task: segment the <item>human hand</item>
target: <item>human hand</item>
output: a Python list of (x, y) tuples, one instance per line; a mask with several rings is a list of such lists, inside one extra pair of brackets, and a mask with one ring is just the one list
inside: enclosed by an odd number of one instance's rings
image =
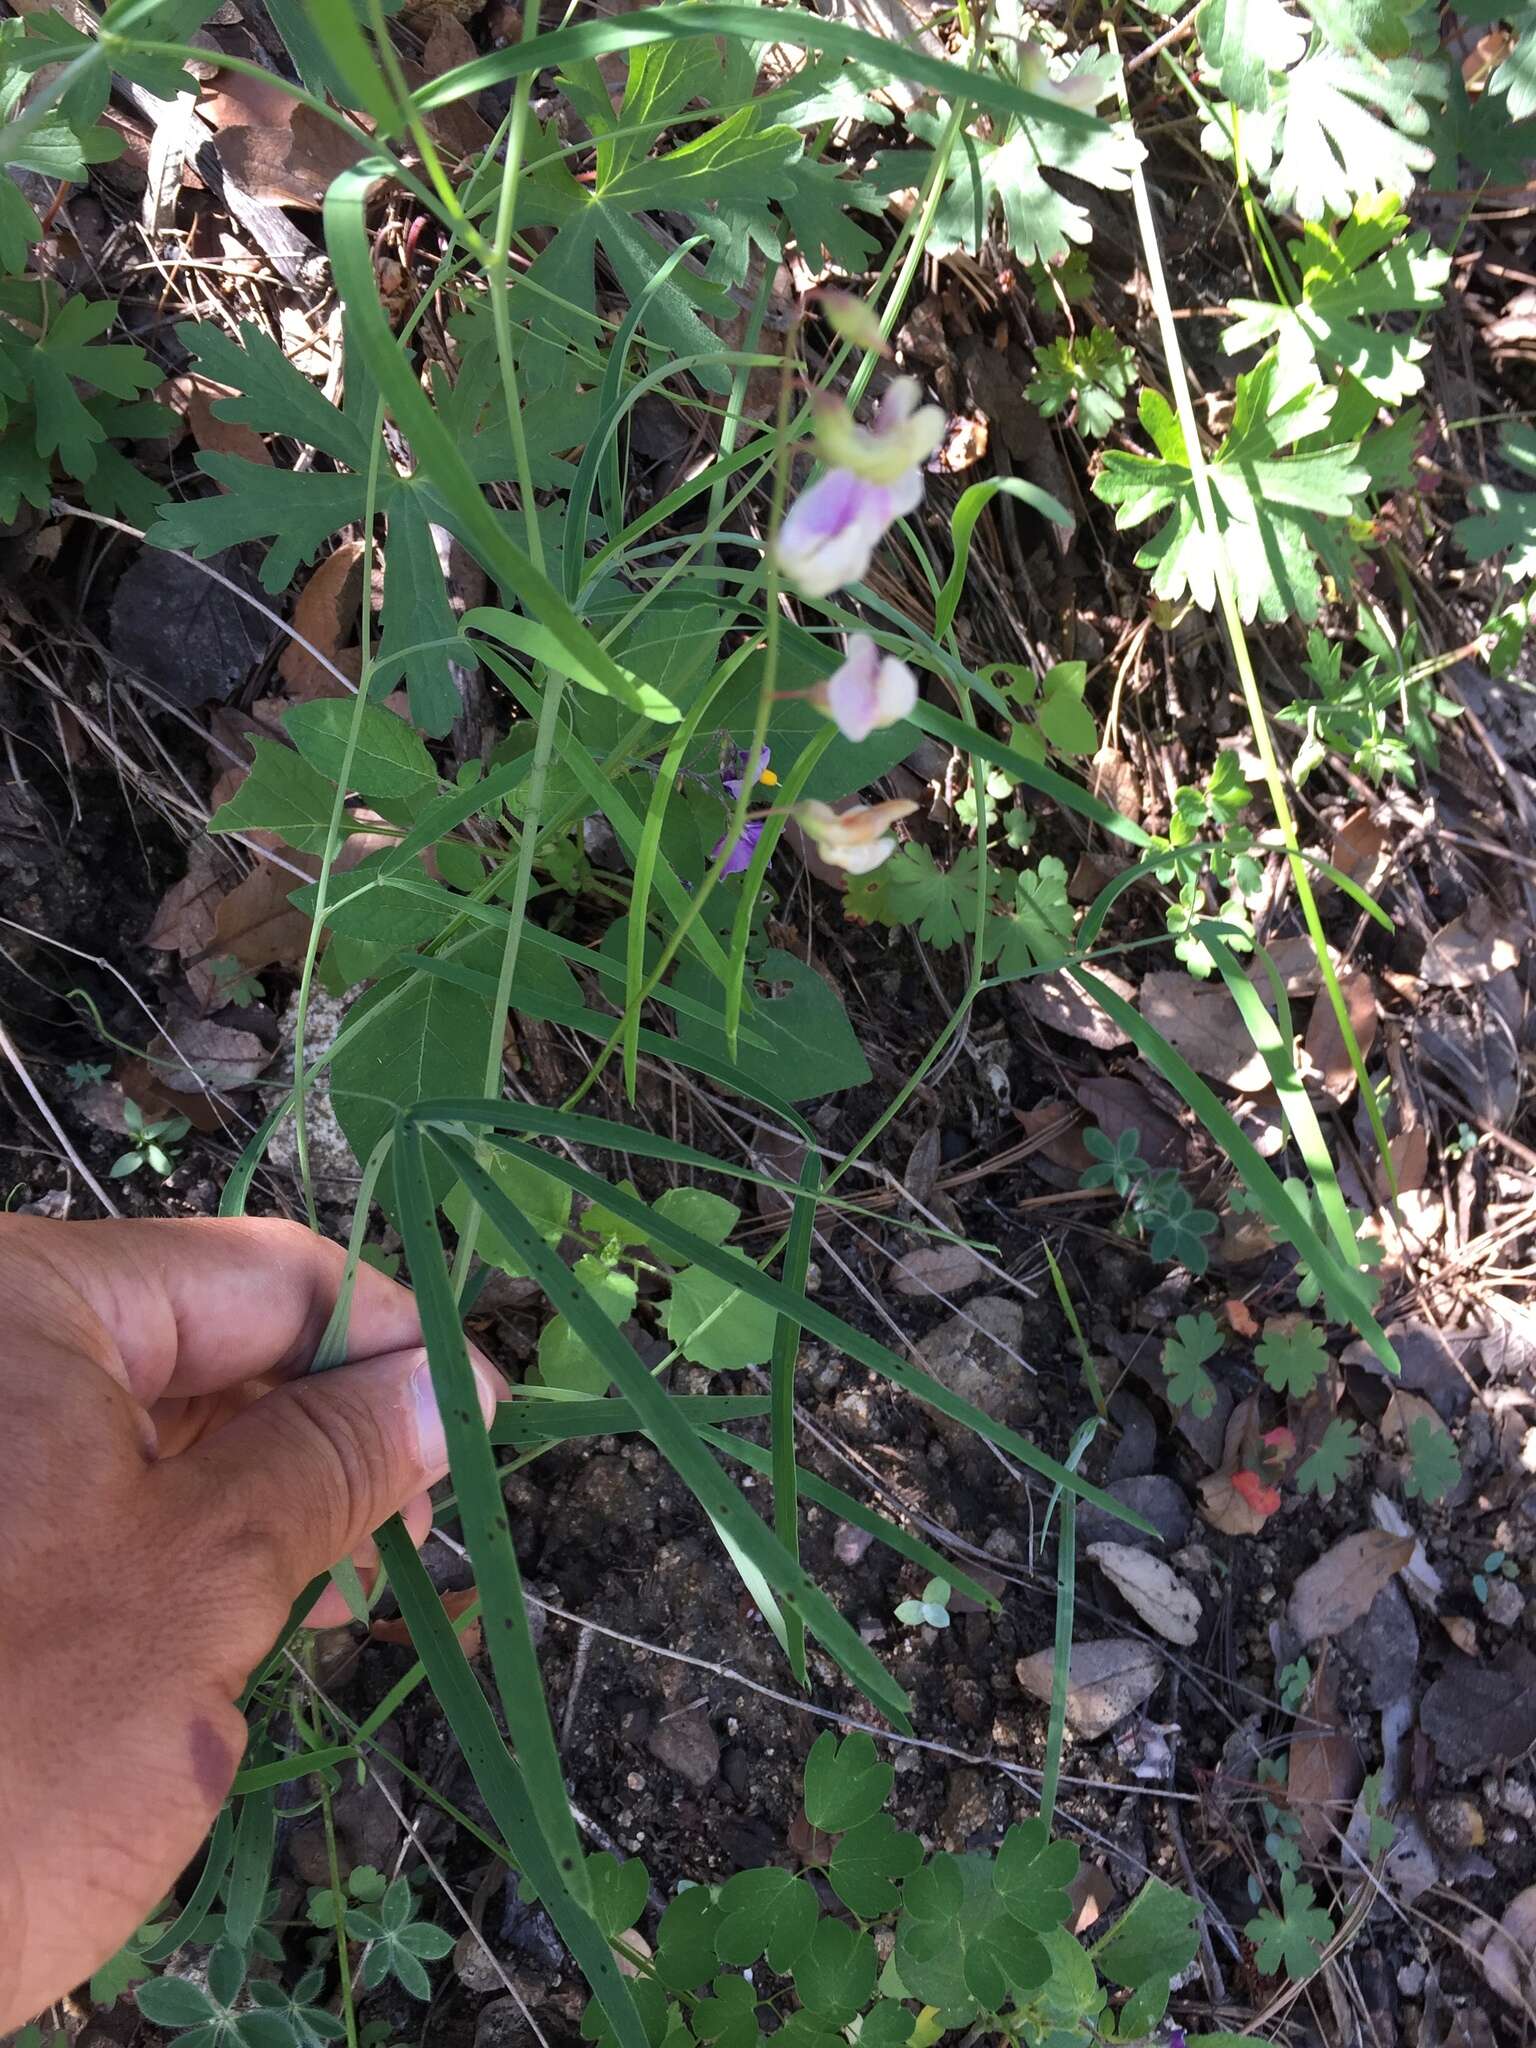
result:
[[(134, 1932), (198, 1850), (239, 1768), (246, 1730), (233, 1702), (309, 1580), (344, 1556), (376, 1564), (368, 1534), (399, 1510), (419, 1542), (431, 1521), (425, 1490), (448, 1468), (413, 1296), (365, 1265), (358, 1271), (345, 1366), (302, 1378), (335, 1304), (344, 1253), (294, 1224), (263, 1220), (66, 1223), (0, 1217), (0, 1412), (11, 1451), (0, 1516), (0, 2036), (79, 1983)], [(502, 1387), (492, 1367), (474, 1359), (487, 1421)], [(310, 1620), (346, 1619), (330, 1588)]]

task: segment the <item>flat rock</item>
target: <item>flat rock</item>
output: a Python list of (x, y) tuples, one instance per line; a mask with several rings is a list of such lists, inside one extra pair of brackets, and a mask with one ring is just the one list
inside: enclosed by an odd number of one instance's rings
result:
[(1108, 1478), (1115, 1481), (1140, 1477), (1148, 1472), (1156, 1452), (1156, 1430), (1151, 1413), (1143, 1402), (1126, 1388), (1120, 1388), (1109, 1400), (1110, 1419), (1118, 1426), (1121, 1433), (1111, 1455), (1108, 1467)]
[[(1017, 1298), (1001, 1295), (981, 1295), (969, 1303), (964, 1313), (950, 1317), (921, 1341), (918, 1350), (922, 1364), (937, 1381), (996, 1420), (1007, 1421), (1036, 1412), (1039, 1404), (1034, 1375), (1023, 1361), (1024, 1310)], [(941, 1415), (937, 1420), (946, 1433), (966, 1433), (963, 1425)]]
[[(194, 562), (160, 549), (144, 548), (119, 580), (110, 609), (110, 647), (115, 658), (139, 672), (184, 709), (227, 700), (241, 687), (270, 644), (272, 630), (263, 616)], [(260, 597), (258, 581), (240, 551), (229, 550), (210, 558), (210, 565), (251, 596)]]
[[(1070, 1653), (1066, 1714), (1067, 1727), (1084, 1740), (1097, 1740), (1148, 1699), (1161, 1681), (1165, 1669), (1164, 1658), (1149, 1645), (1130, 1638), (1115, 1638), (1075, 1645)], [(1054, 1651), (1047, 1649), (1019, 1661), (1015, 1669), (1019, 1683), (1032, 1697), (1050, 1703), (1054, 1673)]]
[[(1154, 1524), (1168, 1552), (1183, 1547), (1192, 1525), (1192, 1508), (1182, 1489), (1172, 1479), (1156, 1474), (1114, 1479), (1104, 1491)], [(1080, 1548), (1099, 1541), (1110, 1541), (1156, 1551), (1156, 1539), (1117, 1519), (1099, 1507), (1087, 1504), (1079, 1509), (1077, 1527)]]
[(1419, 1637), (1412, 1611), (1399, 1579), (1394, 1577), (1377, 1594), (1366, 1614), (1337, 1637), (1338, 1646), (1366, 1676), (1368, 1697), (1377, 1710), (1408, 1694), (1419, 1662)]
[(654, 1727), (647, 1740), (647, 1748), (654, 1757), (696, 1789), (702, 1790), (714, 1782), (719, 1773), (720, 1745), (706, 1713), (700, 1708), (692, 1708), (667, 1716)]
[(1426, 1693), (1420, 1709), (1420, 1726), (1434, 1745), (1440, 1765), (1452, 1778), (1520, 1757), (1536, 1740), (1536, 1656), (1513, 1644), (1491, 1663), (1476, 1663), (1464, 1658), (1454, 1658)]

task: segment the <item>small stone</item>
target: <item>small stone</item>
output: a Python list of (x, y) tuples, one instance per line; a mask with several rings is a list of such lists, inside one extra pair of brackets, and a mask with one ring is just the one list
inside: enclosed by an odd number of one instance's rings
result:
[(1340, 1649), (1367, 1675), (1369, 1699), (1374, 1707), (1382, 1710), (1408, 1691), (1418, 1666), (1420, 1645), (1417, 1627), (1407, 1599), (1397, 1578), (1392, 1579), (1382, 1588), (1363, 1617), (1342, 1632), (1337, 1639)]
[(535, 2048), (535, 2037), (524, 2014), (516, 2000), (507, 1995), (492, 2000), (483, 2006), (476, 2017), (473, 2048)]
[(1529, 1785), (1523, 1781), (1509, 1777), (1498, 1791), (1498, 1803), (1508, 1812), (1525, 1821), (1536, 1820), (1536, 1796)]
[(1499, 1626), (1512, 1629), (1521, 1621), (1525, 1610), (1525, 1599), (1513, 1582), (1501, 1576), (1490, 1580), (1484, 1610), (1489, 1620)]
[(839, 1563), (850, 1568), (856, 1566), (868, 1551), (874, 1539), (870, 1532), (847, 1523), (839, 1523), (833, 1544), (834, 1554)]
[(1112, 1483), (1141, 1477), (1149, 1472), (1156, 1450), (1157, 1434), (1151, 1413), (1143, 1402), (1126, 1388), (1120, 1388), (1111, 1398), (1109, 1405), (1110, 1418), (1122, 1432), (1109, 1461), (1108, 1478)]
[(1424, 1809), (1425, 1821), (1432, 1838), (1443, 1849), (1452, 1854), (1460, 1854), (1481, 1846), (1486, 1839), (1486, 1826), (1481, 1811), (1474, 1802), (1467, 1798), (1445, 1797), (1431, 1800)]
[[(1026, 1420), (1039, 1411), (1039, 1396), (1033, 1373), (1022, 1357), (1024, 1314), (1021, 1302), (1003, 1295), (982, 1295), (970, 1303), (965, 1312), (949, 1318), (922, 1341), (918, 1351), (925, 1369), (942, 1385), (998, 1421)], [(967, 1425), (940, 1414), (935, 1417), (937, 1428), (948, 1437), (972, 1435)]]
[(647, 1747), (653, 1756), (695, 1788), (701, 1790), (712, 1784), (718, 1775), (720, 1762), (720, 1745), (706, 1713), (701, 1707), (670, 1714), (656, 1725), (647, 1739)]
[(1426, 1980), (1426, 1968), (1422, 1962), (1415, 1960), (1401, 1966), (1397, 1973), (1398, 1990), (1407, 1998), (1418, 1998), (1423, 1991)]
[(971, 1837), (992, 1824), (993, 1817), (990, 1785), (981, 1772), (970, 1768), (961, 1768), (950, 1773), (946, 1803), (940, 1819), (940, 1831), (946, 1847), (958, 1854), (966, 1849)]
[(1169, 1552), (1182, 1546), (1189, 1534), (1192, 1517), (1188, 1498), (1174, 1481), (1159, 1474), (1114, 1479), (1104, 1491), (1153, 1524), (1163, 1543), (1091, 1504), (1079, 1508), (1077, 1525), (1079, 1546), (1085, 1547), (1095, 1541), (1112, 1541), (1154, 1551), (1165, 1546)]
[(483, 1939), (466, 1929), (455, 1945), (453, 1960), (455, 1974), (466, 1990), (475, 1995), (482, 1995), (501, 1988), (502, 1976)]

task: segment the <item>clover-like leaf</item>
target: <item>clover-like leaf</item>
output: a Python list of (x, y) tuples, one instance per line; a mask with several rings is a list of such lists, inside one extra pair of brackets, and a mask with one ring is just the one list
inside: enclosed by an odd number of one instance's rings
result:
[(1174, 1335), (1165, 1341), (1161, 1361), (1170, 1402), (1177, 1407), (1189, 1407), (1197, 1417), (1205, 1418), (1213, 1412), (1216, 1399), (1216, 1386), (1202, 1367), (1222, 1350), (1222, 1341), (1214, 1319), (1207, 1311), (1194, 1315), (1182, 1315), (1176, 1319)]
[(1358, 1426), (1352, 1421), (1336, 1418), (1330, 1421), (1319, 1445), (1301, 1465), (1296, 1474), (1296, 1484), (1300, 1492), (1315, 1492), (1325, 1501), (1331, 1499), (1339, 1483), (1347, 1479), (1352, 1465), (1359, 1455), (1359, 1447), (1355, 1441)]
[(1074, 1844), (1064, 1840), (1052, 1841), (1044, 1821), (1037, 1817), (1010, 1827), (998, 1851), (994, 1872), (995, 1891), (1011, 1917), (1033, 1931), (1040, 1932), (1063, 1925), (1071, 1906), (1067, 1890), (1077, 1873), (1080, 1857)]
[(880, 1760), (872, 1737), (858, 1730), (840, 1740), (829, 1729), (818, 1737), (807, 1758), (804, 1776), (804, 1804), (807, 1821), (827, 1833), (840, 1833), (879, 1813), (894, 1783), (894, 1768)]
[(1327, 1372), (1328, 1360), (1323, 1331), (1302, 1315), (1267, 1318), (1261, 1340), (1255, 1350), (1255, 1358), (1269, 1387), (1298, 1399), (1304, 1399)]
[(817, 1899), (806, 1879), (773, 1865), (739, 1871), (719, 1890), (718, 1905), (724, 1916), (715, 1932), (716, 1953), (722, 1963), (744, 1968), (765, 1954), (771, 1969), (782, 1975), (793, 1971), (818, 1919)]
[(891, 1816), (878, 1812), (845, 1833), (836, 1844), (826, 1873), (832, 1887), (848, 1908), (862, 1919), (873, 1920), (895, 1909), (899, 1901), (897, 1882), (910, 1876), (923, 1860), (922, 1844), (916, 1836), (899, 1829)]
[(1245, 1934), (1256, 1944), (1258, 1969), (1271, 1974), (1281, 1967), (1293, 1981), (1301, 1981), (1313, 1974), (1320, 1965), (1322, 1948), (1332, 1939), (1335, 1930), (1329, 1913), (1316, 1905), (1313, 1887), (1286, 1879), (1282, 1882), (1280, 1914), (1267, 1907), (1246, 1925)]
[(1403, 1480), (1404, 1493), (1410, 1498), (1421, 1497), (1429, 1503), (1442, 1499), (1455, 1487), (1461, 1476), (1461, 1456), (1448, 1432), (1427, 1416), (1418, 1416), (1409, 1425), (1407, 1440), (1410, 1463)]

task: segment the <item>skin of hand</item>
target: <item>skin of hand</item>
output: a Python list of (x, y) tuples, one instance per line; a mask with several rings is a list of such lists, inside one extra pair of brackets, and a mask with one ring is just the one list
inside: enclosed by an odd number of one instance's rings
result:
[[(303, 1377), (333, 1307), (345, 1263), (342, 1250), (292, 1223), (262, 1220), (65, 1223), (0, 1217), (0, 1408), (12, 1463), (0, 1503), (0, 2036), (87, 1978), (145, 1920), (198, 1850), (241, 1763), (246, 1728), (233, 1703), (309, 1581), (344, 1555), (376, 1564), (368, 1534), (400, 1510), (419, 1543), (431, 1522), (425, 1491), (448, 1467), (413, 1295), (366, 1265), (358, 1270), (345, 1365)], [(487, 1360), (471, 1354), (486, 1420), (506, 1388)], [(309, 1617), (314, 1623), (347, 1618), (333, 1587)]]

